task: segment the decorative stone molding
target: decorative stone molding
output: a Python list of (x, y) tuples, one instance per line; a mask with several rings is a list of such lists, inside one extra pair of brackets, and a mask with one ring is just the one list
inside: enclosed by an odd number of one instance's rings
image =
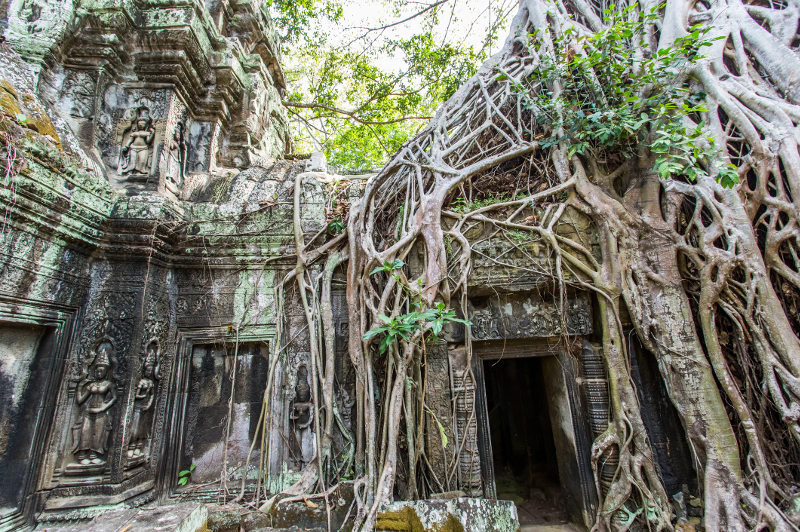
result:
[(93, 158), (115, 188), (134, 194), (147, 190), (180, 198), (183, 179), (187, 174), (213, 171), (218, 165), (240, 167), (266, 163), (286, 152), (289, 140), (286, 113), (280, 101), (285, 88), (274, 31), (264, 3), (252, 0), (144, 2), (25, 0), (14, 0), (9, 7), (5, 40), (31, 64), (34, 76), (38, 76), (38, 91), (43, 100), (61, 112), (89, 158)]

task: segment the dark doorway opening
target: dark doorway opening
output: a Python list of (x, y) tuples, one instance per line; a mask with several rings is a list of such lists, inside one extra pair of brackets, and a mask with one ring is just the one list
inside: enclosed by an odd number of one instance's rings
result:
[(521, 526), (564, 523), (568, 522), (568, 517), (564, 504), (550, 414), (547, 389), (543, 371), (543, 358), (526, 357), (484, 361), (484, 376), (486, 387), (487, 407), (497, 499), (514, 501), (517, 506)]

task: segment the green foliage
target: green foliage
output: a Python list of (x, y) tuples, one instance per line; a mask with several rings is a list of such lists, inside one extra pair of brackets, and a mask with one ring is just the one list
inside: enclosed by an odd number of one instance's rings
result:
[(370, 273), (370, 275), (374, 275), (381, 272), (391, 273), (393, 270), (397, 270), (401, 268), (404, 264), (401, 259), (395, 259), (391, 262), (385, 262), (384, 265), (374, 268)]
[(179, 486), (183, 486), (189, 483), (193, 472), (196, 468), (197, 465), (191, 464), (189, 468), (185, 470), (183, 470), (178, 473), (178, 480), (177, 482)]
[(328, 223), (328, 232), (333, 235), (340, 234), (346, 227), (345, 223), (342, 221), (341, 217), (337, 217)]
[(515, 230), (508, 233), (509, 237), (519, 244), (523, 244), (529, 242), (534, 238), (534, 234), (528, 231)]
[(266, 0), (266, 4), (272, 16), (276, 29), (283, 40), (293, 42), (303, 39), (319, 42), (322, 37), (315, 29), (314, 20), (321, 19), (331, 22), (339, 21), (342, 16), (342, 4), (334, 0)]
[[(350, 28), (348, 43), (332, 21), (342, 14), (334, 0), (268, 0), (278, 26), (283, 23), (291, 35), (291, 49), (285, 54), (287, 79), (290, 91), (285, 101), (293, 124), (294, 146), (299, 153), (323, 150), (331, 166), (345, 172), (369, 171), (380, 167), (432, 117), (437, 109), (468, 78), (475, 73), (478, 65), (488, 57), (487, 49), (476, 50), (471, 46), (442, 39), (437, 32), (438, 17), (446, 7), (456, 11), (455, 3), (433, 7), (429, 10), (393, 0), (374, 0), (370, 8), (376, 12), (374, 26), (379, 27), (379, 13), (389, 13), (401, 20), (410, 13), (419, 12), (409, 27), (414, 32), (401, 31), (402, 25), (392, 28), (393, 33), (365, 28)], [(496, 39), (496, 29), (504, 19), (495, 13), (495, 24), (488, 38), (491, 43)]]
[(425, 408), (426, 412), (431, 415), (437, 426), (439, 430), (441, 438), (442, 444), (442, 449), (446, 448), (448, 441), (448, 439), (445, 428), (433, 411), (428, 408)]
[[(407, 341), (411, 341), (416, 332), (424, 333), (429, 328), (433, 338), (437, 338), (446, 323), (461, 323), (470, 326), (470, 322), (457, 317), (454, 310), (446, 308), (445, 304), (440, 302), (434, 308), (422, 309), (422, 303), (417, 293), (417, 300), (412, 303), (414, 311), (391, 318), (384, 315), (377, 316), (385, 324), (372, 329), (363, 336), (363, 340), (368, 340), (380, 335), (384, 335), (379, 345), (379, 354), (384, 354), (394, 342), (400, 339)], [(374, 268), (369, 275), (374, 275), (382, 272), (394, 275), (396, 280), (402, 285), (402, 280), (399, 274), (393, 272), (400, 269), (405, 265), (401, 259), (395, 259), (391, 262), (386, 262), (381, 266)], [(412, 293), (404, 288), (407, 293)]]
[(379, 354), (384, 354), (393, 343), (399, 339), (411, 341), (414, 334), (418, 331), (424, 333), (428, 326), (434, 338), (438, 337), (446, 323), (460, 323), (470, 325), (468, 321), (456, 317), (454, 310), (446, 308), (445, 303), (438, 303), (435, 307), (422, 310), (416, 305), (417, 310), (391, 318), (384, 315), (379, 315), (379, 319), (385, 324), (369, 331), (362, 337), (365, 341), (379, 335), (384, 335), (379, 346)]
[[(473, 74), (480, 59), (471, 49), (436, 43), (429, 32), (401, 40), (390, 41), (378, 50), (367, 53), (310, 47), (299, 51), (299, 58), (306, 69), (315, 72), (314, 79), (304, 87), (291, 93), (288, 100), (291, 113), (301, 121), (304, 127), (296, 130), (303, 144), (303, 136), (313, 134), (333, 166), (354, 171), (368, 170), (379, 166), (413, 136), (435, 111), (457, 88), (461, 82)], [(380, 66), (383, 55), (403, 59), (404, 71), (399, 72)], [(311, 104), (312, 108), (292, 107), (292, 103)]]
[[(633, 6), (617, 11), (613, 5), (605, 11), (606, 29), (590, 34), (578, 34), (574, 28), (568, 29), (554, 41), (555, 56), (547, 54), (536, 34), (532, 36), (545, 62), (532, 81), (544, 89), (527, 99), (526, 106), (535, 113), (538, 122), (553, 132), (539, 143), (544, 148), (565, 144), (568, 156), (587, 155), (603, 161), (608, 155), (635, 156), (642, 145), (658, 155), (654, 169), (664, 178), (683, 176), (693, 181), (706, 173), (717, 152), (713, 138), (703, 135), (704, 122), (688, 126), (704, 110), (705, 93), (693, 93), (675, 81), (682, 79), (680, 75), (715, 39), (706, 36), (708, 28), (693, 26), (686, 35), (677, 39), (671, 47), (659, 49), (653, 54), (647, 54), (646, 28), (659, 20), (658, 7), (636, 19)], [(717, 178), (723, 186), (732, 187), (738, 180), (735, 167), (729, 164), (716, 167)], [(552, 89), (555, 81), (561, 82), (561, 92), (556, 95)], [(577, 43), (583, 53), (576, 53), (573, 43)]]

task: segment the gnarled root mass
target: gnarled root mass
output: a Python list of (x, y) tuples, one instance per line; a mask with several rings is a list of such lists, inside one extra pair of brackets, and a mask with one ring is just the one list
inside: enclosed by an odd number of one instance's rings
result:
[[(468, 281), (476, 240), (521, 235), (547, 250), (547, 271), (562, 302), (569, 287), (594, 292), (603, 327), (602, 350), (608, 376), (611, 420), (592, 448), (601, 502), (596, 520), (597, 530), (626, 529), (638, 523), (653, 529), (673, 529), (676, 515), (655, 464), (629, 367), (622, 318), (630, 319), (641, 344), (656, 357), (667, 392), (683, 424), (704, 498), (706, 530), (794, 529), (792, 509), (800, 480), (800, 320), (800, 233), (797, 225), (800, 203), (800, 71), (797, 0), (669, 0), (662, 6), (646, 2), (631, 6), (626, 16), (635, 19), (655, 9), (659, 17), (648, 22), (643, 57), (669, 47), (695, 24), (706, 26), (713, 43), (679, 75), (690, 92), (705, 94), (705, 108), (696, 119), (717, 142), (719, 160), (735, 164), (741, 182), (732, 189), (723, 188), (713, 177), (662, 179), (652, 171), (654, 159), (646, 149), (631, 157), (601, 161), (569, 151), (566, 141), (542, 147), (538, 141), (553, 134), (526, 102), (541, 90), (557, 96), (562, 82), (558, 78), (544, 82), (534, 75), (566, 34), (585, 35), (604, 29), (603, 3), (592, 0), (523, 0), (507, 45), (447, 102), (427, 128), (403, 148), (367, 186), (361, 201), (350, 211), (346, 237), (320, 243), (297, 232), (297, 266), (285, 280), (297, 284), (312, 338), (312, 366), (318, 455), (301, 482), (287, 494), (326, 493), (349, 469), (355, 474), (356, 524), (365, 530), (374, 526), (380, 504), (395, 497), (400, 471), (407, 496), (426, 496), (434, 487), (455, 489), (453, 476), (434, 478), (422, 444), (426, 413), (425, 359), (431, 333), (426, 327), (393, 339), (379, 355), (380, 335), (364, 341), (364, 335), (387, 320), (442, 303), (467, 317)], [(357, 415), (351, 435), (336, 418), (338, 406), (333, 393), (333, 339), (329, 297), (333, 270), (346, 261), (350, 359), (357, 375)], [(569, 211), (589, 217), (599, 237), (599, 254), (588, 244), (557, 230)], [(346, 460), (334, 454), (330, 441), (338, 430), (354, 445)], [(600, 487), (601, 458), (614, 455), (616, 467), (608, 481)], [(480, 203), (492, 187), (504, 199)], [(581, 40), (573, 39), (574, 53), (581, 53)], [(470, 357), (469, 326), (464, 347)]]

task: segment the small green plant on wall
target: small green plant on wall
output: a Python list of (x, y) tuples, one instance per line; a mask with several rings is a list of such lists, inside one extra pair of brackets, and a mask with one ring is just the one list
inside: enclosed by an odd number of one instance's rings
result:
[(188, 469), (183, 470), (178, 473), (178, 486), (185, 486), (190, 482), (192, 474), (196, 467), (193, 463)]

